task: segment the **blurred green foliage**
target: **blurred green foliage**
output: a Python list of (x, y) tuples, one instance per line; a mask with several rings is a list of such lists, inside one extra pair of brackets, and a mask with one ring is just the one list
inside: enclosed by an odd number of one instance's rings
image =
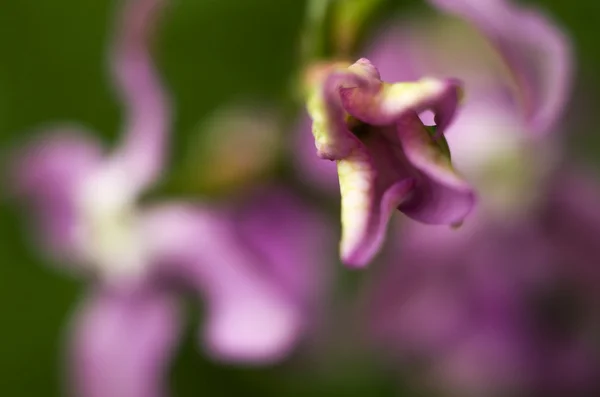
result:
[[(106, 50), (115, 3), (107, 0), (0, 0), (0, 153), (3, 162), (8, 149), (28, 138), (41, 125), (65, 121), (77, 121), (95, 131), (109, 143), (120, 133), (121, 109), (112, 91), (107, 71)], [(277, 103), (285, 94), (294, 65), (305, 2), (297, 0), (173, 0), (158, 40), (158, 63), (176, 102), (176, 119), (171, 162), (177, 163), (194, 125), (220, 104), (239, 98), (254, 96)], [(60, 396), (63, 331), (80, 295), (84, 292), (79, 282), (53, 270), (32, 248), (22, 215), (15, 211), (15, 205), (2, 193), (0, 205), (0, 310), (2, 317), (0, 331), (0, 394), (4, 396)], [(365, 367), (341, 368), (327, 376), (315, 369), (303, 375), (274, 368), (264, 370), (226, 367), (209, 361), (198, 353), (194, 336), (190, 330), (173, 368), (172, 381), (176, 396), (216, 395), (269, 396), (327, 395), (388, 396), (395, 394), (379, 372)], [(579, 63), (579, 94), (572, 103), (582, 108), (597, 106), (600, 87), (596, 71), (600, 68), (600, 50), (595, 36), (600, 25), (600, 3), (591, 0), (571, 1), (558, 0), (530, 1), (543, 7), (572, 34)], [(584, 132), (575, 139), (589, 160), (600, 155), (600, 135), (594, 129), (597, 123), (590, 119)], [(422, 6), (418, 0), (395, 2), (394, 7)]]

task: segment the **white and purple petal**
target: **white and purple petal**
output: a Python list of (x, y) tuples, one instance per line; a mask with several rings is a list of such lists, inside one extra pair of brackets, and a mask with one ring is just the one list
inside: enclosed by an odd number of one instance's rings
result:
[(341, 159), (348, 155), (360, 143), (350, 131), (347, 126), (346, 113), (341, 103), (340, 92), (341, 88), (359, 87), (368, 92), (375, 92), (379, 91), (381, 83), (378, 77), (378, 72), (368, 60), (362, 59), (351, 65), (346, 64), (318, 65), (319, 69), (314, 73), (313, 92), (308, 101), (307, 108), (313, 122), (312, 128), (318, 156), (324, 159), (332, 160)]
[(341, 210), (342, 236), (340, 244), (340, 254), (344, 263), (357, 267), (366, 265), (380, 249), (383, 243), (389, 218), (393, 212), (401, 203), (409, 198), (414, 188), (415, 182), (407, 166), (399, 161), (393, 148), (381, 136), (374, 136), (365, 142), (365, 146), (356, 148), (347, 158), (338, 161), (338, 169), (341, 197)]
[(384, 84), (378, 90), (366, 90), (360, 87), (343, 87), (339, 90), (344, 109), (354, 117), (368, 124), (380, 126), (389, 125), (397, 121), (409, 112), (420, 114), (430, 109), (434, 114), (434, 121), (438, 129), (439, 134), (443, 133), (452, 120), (462, 94), (462, 85), (459, 81), (452, 79), (441, 80), (430, 78), (426, 78), (415, 82)]

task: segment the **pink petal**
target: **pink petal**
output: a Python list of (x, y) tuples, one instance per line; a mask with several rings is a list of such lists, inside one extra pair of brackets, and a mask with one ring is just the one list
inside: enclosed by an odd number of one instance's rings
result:
[(515, 78), (523, 99), (527, 118), (536, 132), (546, 132), (560, 116), (568, 97), (572, 80), (572, 57), (569, 39), (541, 12), (532, 8), (524, 8), (505, 0), (429, 0), (432, 4), (447, 12), (455, 14), (472, 22), (494, 43), (506, 62)]
[(390, 125), (398, 120), (408, 113), (414, 112), (421, 113), (427, 110), (432, 110), (435, 114), (434, 121), (438, 128), (439, 134), (443, 132), (453, 119), (462, 92), (461, 83), (452, 79), (441, 80), (427, 78), (416, 82), (387, 84), (377, 91), (370, 89), (364, 89), (360, 87), (343, 87), (339, 89), (344, 109), (351, 115), (368, 124), (380, 126)]
[(426, 177), (418, 180), (413, 197), (400, 205), (399, 209), (409, 216), (424, 223), (439, 224), (460, 224), (473, 208), (475, 204), (475, 193), (471, 187), (453, 168), (449, 158), (442, 152), (426, 131), (417, 116), (403, 118), (398, 124), (398, 141), (402, 143), (403, 152), (410, 163), (422, 172)]
[(83, 181), (101, 164), (101, 149), (99, 143), (92, 139), (88, 133), (74, 128), (65, 127), (48, 132), (45, 136), (27, 146), (16, 154), (13, 166), (13, 181), (15, 193), (24, 199), (33, 208), (32, 215), (39, 231), (44, 247), (56, 255), (74, 260), (79, 255), (76, 234), (80, 220), (76, 211), (76, 195)]
[(149, 51), (151, 36), (157, 28), (157, 20), (167, 1), (163, 0), (128, 0), (120, 12), (112, 51), (111, 64), (117, 89), (126, 107), (126, 120), (123, 140), (115, 156), (118, 161), (122, 162), (137, 189), (142, 189), (153, 182), (160, 174), (164, 161), (166, 143), (165, 139), (171, 124), (170, 98), (154, 68)]
[(166, 384), (171, 359), (178, 341), (179, 331), (179, 319), (175, 303), (167, 295), (145, 291), (122, 293), (104, 291), (96, 291), (79, 309), (75, 317), (72, 332), (71, 348), (72, 360), (69, 364), (74, 395), (82, 397), (164, 397), (168, 395)]
[(348, 128), (346, 121), (346, 113), (340, 100), (340, 89), (344, 88), (359, 87), (368, 92), (375, 92), (379, 91), (381, 84), (380, 80), (374, 76), (379, 74), (376, 69), (366, 60), (359, 60), (354, 65), (336, 68), (328, 73), (324, 81), (319, 85), (317, 94), (309, 100), (308, 109), (313, 121), (312, 127), (318, 154), (322, 159), (334, 160), (343, 158), (360, 143)]
[(172, 204), (155, 208), (147, 214), (146, 229), (150, 240), (155, 248), (155, 257), (165, 264), (165, 271), (176, 279), (194, 289), (205, 299), (207, 307), (207, 318), (202, 338), (211, 355), (222, 360), (240, 362), (270, 362), (283, 358), (292, 348), (302, 327), (302, 317), (296, 304), (276, 282), (265, 276), (261, 270), (264, 259), (241, 244), (225, 212), (181, 204)]
[(379, 250), (383, 243), (389, 218), (398, 205), (409, 198), (415, 183), (410, 170), (410, 166), (400, 163), (392, 145), (380, 135), (372, 136), (366, 143), (364, 147), (356, 148), (352, 154), (338, 163), (342, 203), (341, 201), (342, 237), (340, 245), (341, 256), (344, 263), (353, 266), (365, 266)]
[(271, 187), (256, 190), (234, 213), (236, 231), (239, 239), (254, 252), (262, 256), (261, 271), (285, 290), (287, 295), (301, 307), (307, 309), (307, 315), (314, 316), (314, 312), (322, 303), (330, 274), (329, 260), (336, 257), (335, 249), (332, 249), (335, 238), (330, 220), (287, 190)]

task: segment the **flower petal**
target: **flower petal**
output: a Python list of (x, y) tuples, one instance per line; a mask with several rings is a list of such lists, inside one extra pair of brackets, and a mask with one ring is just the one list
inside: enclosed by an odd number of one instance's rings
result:
[(524, 8), (505, 0), (484, 1), (478, 0), (429, 0), (432, 4), (444, 11), (455, 14), (472, 22), (494, 43), (514, 76), (524, 104), (527, 117), (535, 131), (544, 132), (558, 119), (567, 99), (572, 79), (572, 59), (571, 48), (568, 38), (541, 12), (532, 8)]
[(117, 161), (122, 162), (133, 184), (140, 190), (153, 182), (160, 174), (164, 161), (166, 143), (165, 138), (171, 123), (170, 100), (153, 66), (149, 52), (150, 36), (156, 26), (156, 21), (167, 0), (130, 0), (125, 3), (118, 22), (117, 32), (113, 45), (111, 63), (116, 86), (126, 107), (126, 121), (123, 140), (115, 155)]
[(341, 257), (345, 264), (358, 267), (366, 265), (378, 251), (383, 243), (388, 221), (392, 213), (402, 202), (408, 198), (414, 187), (415, 182), (411, 174), (407, 172), (407, 167), (398, 163), (394, 153), (387, 142), (380, 136), (375, 135), (365, 142), (365, 146), (358, 147), (346, 158), (338, 161), (338, 168), (341, 196), (342, 238), (340, 244)]
[(378, 72), (369, 61), (362, 59), (351, 65), (333, 65), (323, 73), (324, 77), (316, 82), (314, 92), (310, 97), (307, 105), (309, 113), (313, 121), (313, 133), (319, 157), (332, 160), (344, 158), (351, 150), (359, 144), (358, 139), (350, 132), (346, 123), (346, 113), (340, 102), (340, 89), (348, 87), (360, 87), (367, 92), (378, 91), (381, 85)]
[(95, 291), (80, 308), (75, 317), (72, 331), (70, 368), (74, 395), (85, 397), (163, 397), (168, 395), (165, 384), (168, 373), (168, 365), (177, 343), (179, 334), (179, 319), (176, 305), (167, 295), (146, 291), (138, 291), (131, 293), (108, 291)]
[(368, 124), (382, 126), (392, 124), (408, 112), (415, 112), (420, 113), (426, 110), (432, 110), (435, 114), (434, 120), (438, 128), (439, 133), (442, 133), (452, 120), (459, 100), (462, 95), (461, 85), (457, 80), (449, 79), (443, 80), (427, 78), (416, 82), (385, 84), (381, 90), (366, 90), (360, 87), (340, 88), (340, 92), (344, 109), (351, 115)]
[(471, 187), (453, 168), (449, 157), (425, 128), (417, 116), (413, 114), (403, 118), (398, 124), (397, 133), (397, 139), (401, 144), (405, 155), (412, 165), (422, 172), (427, 177), (419, 179), (415, 188), (415, 193), (411, 198), (400, 205), (399, 209), (407, 215), (424, 223), (439, 224), (460, 224), (472, 209), (475, 203), (475, 194)]
[(155, 208), (147, 214), (146, 229), (150, 240), (155, 248), (154, 257), (164, 264), (164, 271), (180, 282), (194, 289), (206, 300), (207, 314), (205, 329), (202, 337), (211, 355), (226, 361), (243, 362), (268, 362), (280, 359), (291, 350), (302, 327), (300, 314), (297, 306), (286, 294), (279, 284), (263, 274), (261, 258), (242, 244), (234, 232), (234, 227), (228, 220), (224, 212), (181, 204), (172, 204)]
[(239, 238), (251, 249), (265, 259), (260, 270), (278, 283), (299, 306), (314, 310), (321, 303), (329, 274), (327, 262), (337, 256), (332, 248), (334, 240), (333, 230), (326, 217), (316, 211), (290, 192), (280, 188), (267, 187), (254, 192), (250, 200), (244, 200), (244, 204), (240, 206), (234, 215)]
[(74, 127), (64, 127), (51, 130), (43, 137), (16, 153), (12, 176), (15, 193), (26, 200), (33, 208), (32, 214), (37, 225), (44, 248), (63, 259), (76, 259), (80, 256), (77, 238), (77, 232), (80, 220), (76, 212), (76, 195), (84, 180), (97, 169), (101, 161), (101, 147), (88, 133)]

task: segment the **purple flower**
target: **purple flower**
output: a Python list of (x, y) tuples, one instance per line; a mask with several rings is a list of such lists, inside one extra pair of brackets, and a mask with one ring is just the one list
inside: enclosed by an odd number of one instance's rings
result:
[[(68, 363), (72, 392), (80, 396), (147, 397), (167, 395), (165, 379), (170, 358), (176, 346), (181, 325), (177, 301), (183, 290), (191, 291), (206, 303), (207, 315), (200, 337), (212, 357), (221, 360), (252, 363), (272, 362), (286, 356), (307, 326), (307, 313), (314, 308), (321, 284), (315, 282), (323, 257), (321, 248), (328, 239), (315, 230), (323, 230), (319, 217), (295, 198), (282, 192), (265, 192), (245, 198), (245, 203), (220, 207), (195, 205), (177, 202), (139, 206), (140, 195), (157, 181), (163, 169), (167, 135), (171, 122), (170, 102), (153, 67), (148, 50), (148, 37), (164, 4), (163, 0), (128, 0), (124, 5), (112, 51), (111, 64), (118, 91), (127, 109), (123, 139), (111, 153), (106, 153), (92, 135), (73, 127), (58, 127), (18, 153), (14, 170), (17, 193), (29, 203), (41, 242), (47, 252), (76, 271), (92, 275), (94, 281), (70, 328)], [(311, 253), (300, 256), (294, 252)]]
[[(405, 228), (394, 246), (386, 253), (385, 266), (375, 278), (371, 298), (371, 329), (375, 344), (405, 364), (421, 363), (428, 382), (441, 388), (468, 395), (501, 395), (522, 385), (520, 377), (527, 373), (527, 341), (523, 341), (522, 328), (527, 327), (522, 306), (523, 293), (533, 284), (532, 267), (543, 264), (546, 253), (536, 252), (528, 231), (516, 235), (499, 230), (491, 231), (468, 222), (459, 231), (452, 233), (437, 227), (426, 228), (416, 224), (410, 229)], [(506, 263), (508, 253), (506, 244), (512, 244), (513, 249), (523, 253), (518, 263)]]
[[(395, 208), (421, 222), (435, 224), (460, 224), (473, 206), (474, 196), (470, 187), (452, 168), (443, 133), (452, 120), (461, 92), (459, 83), (454, 80), (423, 79), (417, 82), (388, 84), (381, 81), (377, 69), (364, 57), (352, 65), (338, 63), (317, 66), (309, 72), (310, 95), (307, 108), (313, 120), (313, 132), (319, 157), (337, 161), (342, 203), (342, 225), (341, 256), (344, 262), (353, 266), (362, 266), (369, 262), (382, 244), (388, 219)], [(421, 123), (418, 114), (430, 109), (435, 112), (435, 132)]]
[[(206, 305), (206, 318), (198, 337), (211, 357), (219, 361), (245, 363), (269, 363), (286, 358), (299, 339), (312, 325), (309, 319), (314, 317), (318, 300), (324, 288), (323, 268), (328, 239), (319, 217), (292, 195), (271, 189), (249, 196), (245, 205), (230, 205), (217, 209), (182, 203), (162, 204), (145, 209), (143, 217), (146, 244), (153, 250), (144, 281), (132, 286), (116, 288), (104, 283), (97, 283), (77, 312), (70, 330), (68, 363), (73, 381), (71, 386), (76, 395), (93, 396), (167, 396), (165, 381), (171, 357), (177, 345), (182, 320), (176, 301), (184, 290), (190, 291)], [(300, 251), (305, 255), (291, 255)]]

